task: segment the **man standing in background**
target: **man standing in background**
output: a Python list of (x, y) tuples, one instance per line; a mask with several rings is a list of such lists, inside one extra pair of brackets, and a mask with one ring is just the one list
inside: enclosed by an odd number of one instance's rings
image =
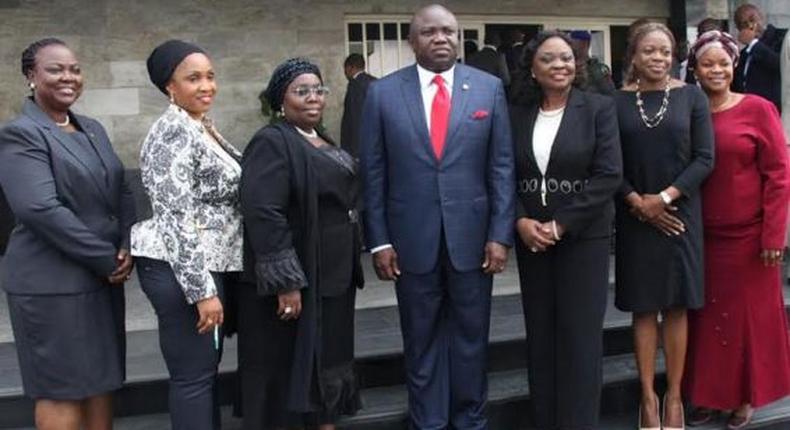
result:
[(510, 76), (505, 55), (498, 51), (498, 47), (501, 42), (498, 33), (492, 31), (486, 33), (483, 48), (470, 58), (467, 62), (468, 65), (484, 71), (501, 79), (505, 87), (509, 86), (510, 82)]
[(344, 101), (344, 110), (341, 122), (341, 147), (356, 159), (359, 157), (359, 130), (363, 107), (365, 98), (369, 84), (377, 79), (365, 71), (366, 66), (364, 57), (360, 54), (356, 53), (352, 53), (344, 60), (344, 73), (348, 81), (346, 93)]
[(735, 25), (738, 31), (737, 38), (739, 42), (745, 46), (741, 51), (740, 59), (735, 71), (731, 87), (734, 92), (755, 94), (763, 97), (774, 103), (778, 110), (782, 112), (781, 99), (780, 50), (787, 30), (777, 28), (770, 24), (766, 25), (763, 14), (757, 6), (747, 3), (737, 7), (734, 16)]

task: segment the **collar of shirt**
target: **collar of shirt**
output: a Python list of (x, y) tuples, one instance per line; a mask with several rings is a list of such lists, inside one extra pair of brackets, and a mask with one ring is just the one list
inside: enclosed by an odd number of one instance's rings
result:
[(497, 47), (493, 45), (491, 45), (485, 44), (482, 49), (486, 49), (486, 48), (490, 49), (494, 51), (497, 51)]
[[(420, 91), (423, 103), (426, 123), (429, 131), (431, 126), (431, 116), (432, 104), (438, 88), (432, 82), (432, 81), (437, 73), (429, 71), (418, 64), (417, 68), (420, 86)], [(452, 99), (452, 93), (455, 65), (440, 74), (445, 82), (445, 86), (448, 92), (448, 94)]]
[(757, 42), (759, 42), (759, 40), (758, 38), (754, 38), (747, 46), (745, 49), (746, 53), (750, 53), (752, 49)]
[(357, 72), (352, 76), (352, 80), (356, 79), (358, 76), (364, 72), (364, 70), (361, 70)]
[[(420, 87), (423, 92), (430, 88), (435, 88), (432, 81), (437, 73), (428, 70), (417, 64), (418, 75), (420, 83)], [(455, 64), (451, 68), (439, 74), (444, 79), (445, 85), (450, 96), (452, 96)], [(435, 92), (435, 90), (431, 92)]]

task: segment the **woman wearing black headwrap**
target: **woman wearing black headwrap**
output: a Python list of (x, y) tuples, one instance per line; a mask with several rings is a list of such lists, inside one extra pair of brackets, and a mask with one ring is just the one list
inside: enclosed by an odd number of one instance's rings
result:
[(140, 166), (144, 187), (151, 202), (153, 217), (134, 225), (132, 229), (132, 253), (135, 257), (141, 286), (157, 313), (161, 349), (170, 374), (169, 405), (173, 430), (198, 430), (219, 429), (220, 421), (216, 392), (217, 365), (221, 357), (225, 290), (232, 273), (242, 270), (242, 226), (238, 192), (241, 173), (240, 153), (223, 139), (206, 116), (216, 93), (212, 63), (202, 49), (186, 42), (171, 40), (157, 47), (148, 58), (148, 70), (152, 83), (171, 99), (169, 107), (152, 126), (141, 148)]
[(357, 169), (353, 158), (316, 129), (321, 119), (327, 92), (317, 67), (304, 59), (290, 59), (276, 68), (265, 92), (266, 99), (283, 120), (258, 131), (245, 150), (242, 162), (241, 199), (245, 225), (245, 282), (239, 292), (239, 368), (245, 429), (261, 429), (312, 426), (332, 430), (339, 415), (354, 414), (359, 407), (359, 394), (353, 367), (354, 311), (355, 289), (364, 284), (359, 260), (360, 238), (356, 209), (358, 192)]

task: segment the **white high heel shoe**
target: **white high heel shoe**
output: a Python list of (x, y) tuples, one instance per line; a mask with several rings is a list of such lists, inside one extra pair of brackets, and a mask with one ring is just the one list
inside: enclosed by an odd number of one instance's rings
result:
[[(685, 411), (683, 405), (681, 401), (681, 416), (682, 418), (681, 427), (671, 427), (663, 426), (663, 430), (685, 430)], [(666, 394), (663, 400), (663, 404), (661, 418), (663, 422), (665, 415), (667, 402), (666, 401)]]
[[(641, 402), (639, 407), (638, 422), (638, 426), (639, 430), (661, 430), (660, 422), (658, 427), (643, 427), (642, 424), (642, 409)], [(656, 395), (655, 399), (656, 407), (656, 412), (658, 413), (660, 411), (658, 398)], [(659, 419), (660, 420), (660, 416)]]

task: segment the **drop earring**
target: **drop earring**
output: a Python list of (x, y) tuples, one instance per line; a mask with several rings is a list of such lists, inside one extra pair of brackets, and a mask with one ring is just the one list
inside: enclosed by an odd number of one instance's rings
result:
[(281, 118), (285, 118), (285, 115), (284, 106), (281, 105), (280, 107), (279, 114)]
[(172, 92), (170, 92), (169, 95), (169, 100), (170, 104), (175, 104), (175, 101), (174, 96)]
[(31, 91), (31, 92), (35, 90), (36, 86), (35, 83), (31, 82), (30, 81), (29, 85), (28, 85)]

